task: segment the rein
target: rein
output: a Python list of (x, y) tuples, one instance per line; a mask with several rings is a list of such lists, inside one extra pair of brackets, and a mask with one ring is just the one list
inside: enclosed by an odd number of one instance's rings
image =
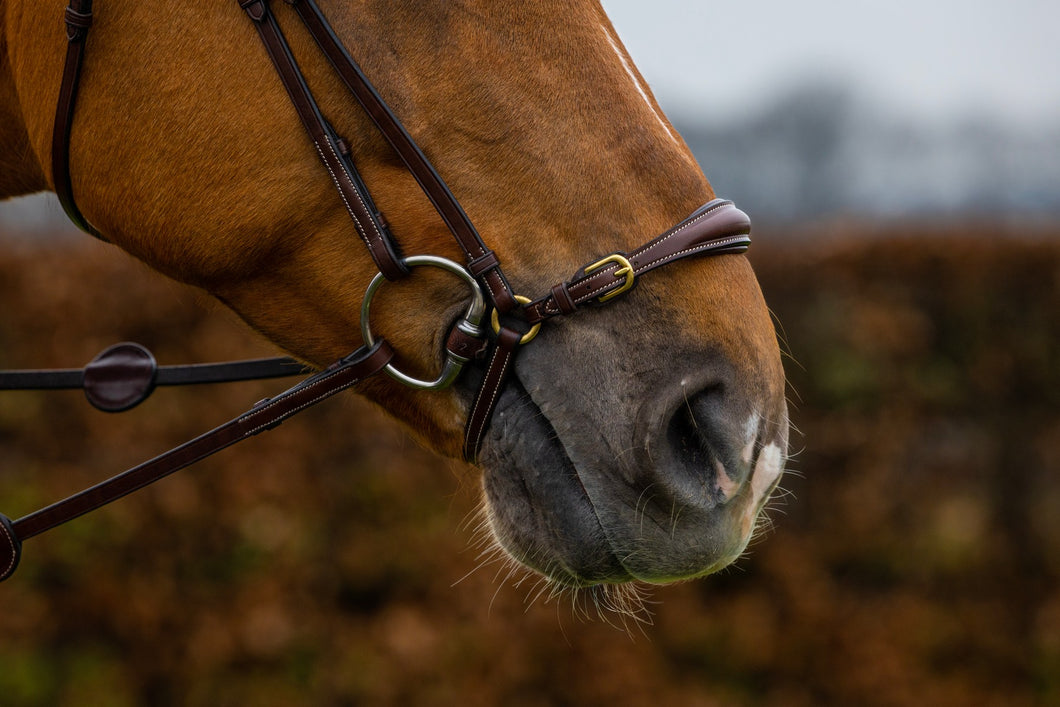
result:
[[(328, 123), (308, 87), (266, 0), (235, 0), (253, 24), (319, 156), (379, 272), (367, 288), (361, 311), (362, 347), (277, 396), (261, 401), (242, 415), (190, 441), (77, 494), (14, 521), (0, 513), (0, 582), (12, 574), (20, 559), (22, 541), (104, 505), (236, 443), (280, 424), (283, 420), (382, 371), (414, 389), (441, 389), (452, 385), (468, 362), (484, 360), (486, 371), (466, 422), (463, 452), (466, 460), (474, 461), (519, 347), (532, 341), (544, 320), (572, 313), (585, 306), (605, 303), (629, 291), (644, 274), (685, 257), (743, 252), (749, 245), (750, 219), (729, 201), (715, 198), (658, 237), (630, 251), (612, 253), (584, 266), (536, 300), (513, 293), (496, 254), (489, 249), (439, 174), (349, 54), (313, 0), (284, 0), (293, 8), (345, 85), (405, 164), (448, 227), (467, 259), (464, 266), (434, 255), (405, 256), (372, 199), (354, 163), (347, 143)], [(0, 371), (0, 389), (83, 388), (90, 402), (101, 410), (116, 412), (134, 407), (159, 386), (240, 380), (295, 375), (305, 370), (295, 359), (281, 358), (190, 366), (158, 366), (148, 350), (128, 342), (108, 348), (83, 369), (40, 371)], [(439, 267), (459, 276), (472, 291), (468, 309), (449, 333), (442, 370), (433, 381), (414, 379), (391, 365), (394, 353), (388, 343), (371, 335), (370, 303), (381, 284), (409, 276), (416, 267)], [(71, 0), (65, 15), (68, 43), (53, 133), (53, 173), (56, 192), (69, 218), (84, 231), (105, 239), (82, 215), (74, 199), (69, 169), (69, 143), (81, 67), (92, 17), (92, 0)], [(481, 322), (490, 311), (493, 338)]]

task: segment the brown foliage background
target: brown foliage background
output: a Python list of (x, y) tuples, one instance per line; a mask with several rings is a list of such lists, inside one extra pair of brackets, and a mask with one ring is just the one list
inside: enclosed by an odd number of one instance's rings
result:
[[(0, 587), (0, 703), (7, 705), (571, 704), (800, 705), (1042, 705), (1060, 702), (1060, 233), (1018, 234), (1015, 229), (833, 226), (812, 234), (762, 233), (751, 255), (794, 360), (788, 360), (797, 453), (773, 515), (775, 526), (736, 567), (709, 579), (654, 590), (653, 624), (629, 631), (579, 617), (566, 600), (527, 602), (533, 580), (505, 582), (470, 549), (478, 489), (472, 469), (431, 456), (354, 395), (328, 402), (276, 430), (44, 536), (28, 540), (20, 572)], [(71, 247), (6, 246), (0, 253), (0, 367), (78, 366), (119, 339), (143, 342), (164, 364), (272, 354), (229, 314), (107, 247), (84, 240)], [(15, 518), (225, 421), (283, 384), (275, 382), (158, 392), (139, 409), (117, 416), (95, 412), (75, 393), (0, 393), (0, 510)]]

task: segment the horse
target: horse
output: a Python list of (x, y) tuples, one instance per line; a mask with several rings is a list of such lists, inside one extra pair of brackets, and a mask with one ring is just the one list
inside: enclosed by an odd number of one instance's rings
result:
[[(610, 304), (549, 322), (532, 344), (521, 347), (477, 458), (489, 527), (505, 553), (558, 585), (576, 587), (669, 582), (713, 573), (741, 556), (783, 471), (789, 442), (785, 379), (774, 326), (751, 266), (742, 253), (676, 262)], [(172, 3), (164, 8), (135, 0), (101, 0), (94, 14), (70, 141), (69, 171), (80, 211), (109, 242), (164, 275), (210, 293), (276, 346), (309, 365), (322, 367), (362, 343), (358, 314), (365, 288), (376, 272), (252, 29), (237, 2)], [(514, 291), (533, 295), (591, 261), (665, 231), (715, 194), (692, 154), (661, 110), (597, 0), (514, 2), (503, 0), (319, 0), (332, 26), (445, 181), (502, 264)], [(65, 45), (62, 0), (0, 0), (0, 199), (55, 188), (51, 137)], [(405, 253), (462, 258), (438, 214), (393, 151), (344, 89), (288, 5), (274, 2), (273, 12), (329, 122), (345, 138), (364, 180)], [(466, 306), (466, 290), (445, 273), (418, 267), (413, 276), (381, 289), (372, 308), (373, 330), (384, 332), (402, 369), (423, 376), (436, 368), (447, 328)], [(474, 388), (474, 372), (445, 390), (414, 391), (383, 375), (356, 387), (437, 453), (457, 458)]]

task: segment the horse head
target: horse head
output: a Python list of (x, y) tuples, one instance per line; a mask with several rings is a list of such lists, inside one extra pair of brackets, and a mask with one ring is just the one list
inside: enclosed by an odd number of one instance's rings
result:
[[(488, 521), (498, 541), (512, 556), (562, 584), (578, 586), (639, 580), (660, 582), (710, 573), (740, 555), (783, 468), (787, 447), (784, 377), (773, 325), (748, 260), (732, 254), (677, 262), (611, 303), (548, 323), (516, 359), (510, 383), (502, 390), (480, 454)], [(376, 272), (251, 28), (236, 3), (175, 4), (164, 11), (132, 0), (107, 0), (99, 4), (81, 87), (70, 157), (73, 186), (83, 213), (109, 240), (163, 273), (211, 292), (270, 340), (307, 362), (322, 366), (360, 345), (359, 310), (366, 285)], [(632, 247), (666, 230), (714, 196), (710, 185), (653, 98), (597, 2), (364, 2), (321, 0), (320, 5), (377, 88), (445, 179), (487, 244), (497, 253), (514, 291), (536, 298), (587, 262)], [(445, 226), (394, 153), (339, 84), (287, 7), (276, 2), (275, 13), (328, 120), (348, 142), (356, 164), (406, 255), (426, 253), (462, 260)], [(50, 187), (50, 129), (65, 37), (49, 3), (4, 0), (7, 61), (0, 74), (1, 112), (17, 116), (0, 143), (23, 146), (18, 179), (0, 180), (9, 193)], [(392, 342), (401, 369), (425, 376), (436, 369), (449, 326), (465, 307), (466, 289), (450, 275), (424, 268), (406, 280), (383, 287), (372, 306), (372, 327)], [(433, 449), (456, 457), (477, 380), (474, 371), (447, 391), (417, 392), (379, 376), (359, 388)]]

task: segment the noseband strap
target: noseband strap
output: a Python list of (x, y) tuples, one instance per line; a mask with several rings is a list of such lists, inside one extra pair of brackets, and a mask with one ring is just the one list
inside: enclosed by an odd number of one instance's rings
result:
[(632, 288), (642, 275), (666, 264), (695, 255), (717, 254), (744, 252), (750, 243), (750, 220), (746, 214), (735, 207), (731, 201), (716, 199), (703, 206), (675, 227), (630, 253), (614, 253), (580, 269), (570, 280), (553, 287), (549, 294), (527, 305), (524, 312), (527, 322), (534, 324), (558, 315), (571, 313), (579, 306), (589, 302), (604, 303)]
[[(729, 200), (715, 199), (703, 206), (679, 224), (629, 254), (615, 253), (580, 268), (570, 280), (553, 286), (547, 295), (526, 305), (521, 312), (527, 326), (539, 326), (545, 319), (575, 312), (579, 307), (590, 303), (603, 304), (631, 289), (642, 275), (662, 266), (692, 256), (744, 252), (750, 243), (750, 219)], [(474, 401), (465, 429), (463, 452), (467, 461), (475, 461), (501, 391), (505, 384), (522, 335), (501, 326), (484, 380)]]
[(472, 462), (476, 461), (485, 432), (492, 418), (499, 395), (507, 379), (510, 367), (523, 335), (518, 331), (502, 326), (499, 331), (485, 376), (472, 405), (465, 427), (463, 453), (465, 460)]

